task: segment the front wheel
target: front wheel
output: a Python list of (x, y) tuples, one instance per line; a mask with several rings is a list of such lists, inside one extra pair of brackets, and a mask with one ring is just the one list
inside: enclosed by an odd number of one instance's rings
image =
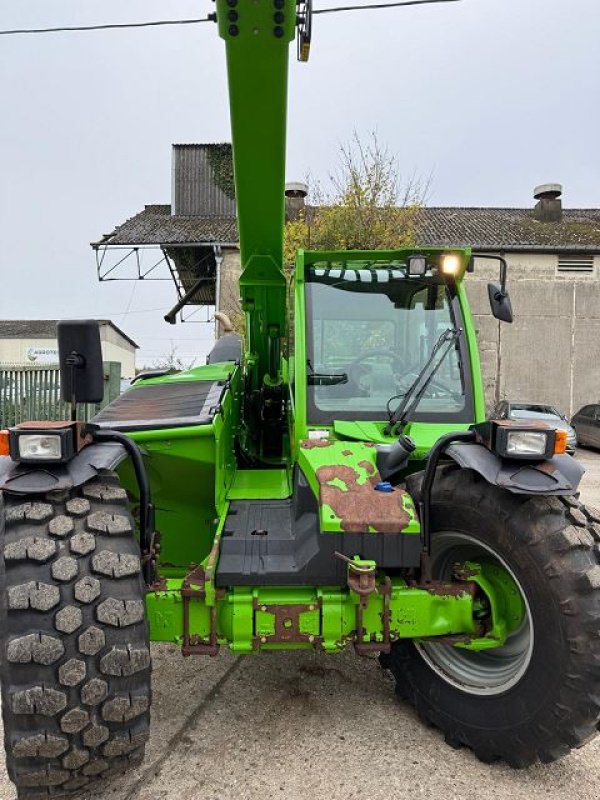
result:
[(149, 729), (150, 685), (150, 656), (140, 555), (126, 493), (114, 473), (104, 471), (77, 490), (45, 496), (4, 496), (0, 496), (0, 523), (5, 522), (4, 534), (0, 530), (0, 675), (7, 769), (20, 798), (62, 797), (141, 763)]
[(412, 704), (423, 719), (441, 729), (451, 746), (469, 746), (482, 761), (503, 759), (515, 767), (524, 767), (537, 761), (552, 762), (594, 737), (600, 717), (600, 637), (600, 571), (597, 542), (600, 538), (600, 515), (571, 498), (534, 498), (512, 494), (490, 485), (470, 470), (449, 467), (438, 471), (432, 498), (432, 561), (434, 578), (451, 579), (453, 564), (469, 561), (483, 563), (503, 576), (509, 591), (519, 595), (512, 608), (519, 610), (504, 646), (477, 653), (442, 643), (398, 641), (385, 662), (395, 676), (398, 695)]

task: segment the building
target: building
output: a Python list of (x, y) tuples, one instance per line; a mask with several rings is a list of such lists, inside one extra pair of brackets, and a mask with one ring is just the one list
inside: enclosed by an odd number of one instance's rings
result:
[[(502, 398), (553, 404), (569, 416), (585, 403), (600, 400), (600, 209), (563, 209), (562, 188), (554, 183), (536, 188), (534, 202), (524, 208), (426, 207), (419, 212), (417, 243), (422, 246), (470, 246), (475, 253), (504, 254), (509, 266), (508, 282), (515, 318), (512, 325), (498, 323), (491, 315), (487, 294), (487, 282), (497, 279), (498, 269), (489, 262), (475, 259), (475, 270), (466, 283), (478, 331), (486, 397), (489, 408)], [(240, 267), (230, 145), (174, 145), (172, 205), (150, 205), (94, 244), (100, 277), (110, 272), (112, 278), (127, 260), (137, 262), (135, 277), (147, 277), (139, 267), (140, 252), (149, 247), (159, 251), (177, 288), (178, 306), (189, 302), (235, 313), (239, 307), (237, 283)], [(287, 198), (288, 217), (299, 213), (304, 203), (302, 185), (294, 184)]]
[(600, 209), (563, 209), (561, 199), (562, 188), (554, 183), (534, 189), (536, 204), (529, 208), (424, 208), (418, 239), (422, 245), (470, 246), (475, 253), (504, 254), (508, 264), (508, 285), (514, 312), (514, 322), (510, 325), (497, 322), (490, 313), (487, 291), (488, 281), (498, 279), (498, 267), (489, 262), (475, 259), (475, 272), (467, 277), (466, 284), (477, 326), (487, 403), (490, 407), (503, 398), (548, 403), (570, 416), (583, 405), (600, 400)]
[[(58, 364), (58, 347), (56, 330), (57, 320), (0, 320), (0, 365), (19, 365)], [(127, 379), (135, 377), (135, 355), (138, 345), (110, 320), (98, 320), (99, 324), (103, 360), (121, 363), (121, 377)]]
[(98, 278), (114, 280), (173, 280), (178, 303), (164, 315), (168, 322), (175, 323), (178, 316), (183, 321), (198, 319), (198, 312), (206, 311), (206, 322), (218, 296), (227, 297), (232, 289), (230, 281), (221, 286), (221, 276), (229, 276), (239, 272), (239, 257), (231, 149), (230, 144), (205, 144), (201, 145), (174, 145), (172, 152), (172, 203), (168, 205), (148, 205), (140, 212), (91, 245), (95, 252)]

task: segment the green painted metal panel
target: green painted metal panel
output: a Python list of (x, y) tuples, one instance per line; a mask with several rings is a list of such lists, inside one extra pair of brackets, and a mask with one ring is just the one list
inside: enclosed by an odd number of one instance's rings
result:
[[(182, 572), (192, 563), (198, 563), (206, 557), (211, 549), (215, 533), (215, 519), (223, 517), (227, 506), (227, 494), (234, 479), (236, 468), (234, 449), (234, 437), (239, 419), (240, 391), (240, 372), (236, 369), (231, 376), (231, 385), (221, 401), (221, 411), (214, 417), (212, 424), (169, 429), (136, 431), (129, 434), (141, 447), (155, 505), (157, 530), (161, 533), (161, 553), (159, 567)], [(126, 487), (134, 499), (137, 495), (137, 487), (130, 463), (126, 460), (118, 470)], [(230, 366), (212, 370), (212, 380), (221, 379), (232, 371)], [(164, 381), (175, 376), (158, 379)]]
[(186, 370), (152, 378), (144, 379), (136, 382), (128, 391), (134, 391), (141, 386), (176, 383), (187, 383), (197, 381), (226, 381), (230, 379), (239, 368), (232, 363), (228, 362), (208, 365), (203, 365)]
[[(361, 640), (357, 637), (359, 600), (357, 595), (347, 589), (300, 587), (235, 587), (217, 598), (217, 630), (219, 642), (235, 652), (248, 653), (258, 650), (307, 649), (317, 646), (329, 652), (339, 651), (351, 642), (382, 642), (384, 637), (383, 622), (385, 596), (378, 592), (371, 594), (362, 613), (364, 632)], [(443, 594), (430, 592), (422, 588), (408, 587), (402, 579), (392, 578), (389, 603), (391, 639), (420, 638), (453, 634), (473, 635), (476, 629), (474, 618), (474, 600), (466, 586), (464, 592)], [(183, 635), (183, 600), (180, 593), (181, 581), (168, 580), (167, 590), (147, 594), (146, 601), (152, 640), (181, 643)], [(302, 609), (298, 616), (298, 632), (307, 637), (305, 642), (277, 643), (269, 641), (276, 631), (276, 618), (273, 612), (275, 606), (287, 608), (300, 605)], [(200, 598), (189, 601), (190, 635), (207, 640), (210, 633), (210, 616), (207, 604)]]
[[(298, 463), (320, 503), (320, 527), (323, 532), (340, 532), (346, 529), (344, 520), (339, 511), (323, 500), (323, 486), (331, 487), (334, 491), (328, 493), (335, 495), (348, 494), (350, 499), (346, 502), (340, 497), (340, 504), (347, 508), (349, 515), (355, 516), (357, 504), (375, 508), (376, 502), (384, 499), (376, 494), (373, 483), (380, 480), (376, 465), (376, 450), (371, 442), (365, 442), (330, 440), (308, 440), (300, 444)], [(397, 514), (398, 519), (402, 519), (397, 531), (389, 535), (416, 534), (420, 533), (420, 527), (412, 498), (407, 493), (393, 492), (402, 513)], [(330, 476), (318, 475), (321, 469), (329, 470)], [(376, 535), (388, 535), (384, 533), (376, 533), (374, 527), (368, 527)]]
[(472, 315), (465, 288), (464, 283), (460, 282), (457, 287), (459, 300), (463, 318), (471, 368), (473, 397), (475, 413), (475, 422), (480, 422), (486, 419), (485, 398), (477, 338)]
[(291, 494), (291, 489), (289, 472), (285, 469), (277, 469), (273, 470), (238, 470), (235, 474), (232, 485), (227, 494), (227, 500), (280, 499), (288, 498)]
[[(267, 374), (271, 381), (278, 380), (278, 345), (286, 330), (286, 283), (283, 271), (285, 157), (289, 44), (295, 33), (296, 8), (294, 0), (284, 0), (282, 9), (283, 22), (274, 22), (275, 6), (270, 2), (257, 3), (250, 0), (240, 0), (232, 6), (225, 0), (216, 0), (219, 34), (225, 40), (235, 182), (242, 269), (240, 280), (242, 306), (247, 315), (246, 344), (246, 362), (249, 384), (258, 390)], [(237, 19), (231, 21), (230, 14), (233, 9)]]

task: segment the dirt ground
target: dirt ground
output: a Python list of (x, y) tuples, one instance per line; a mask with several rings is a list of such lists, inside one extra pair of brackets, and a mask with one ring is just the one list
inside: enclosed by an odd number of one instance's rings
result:
[[(600, 738), (557, 763), (515, 771), (503, 765), (483, 765), (469, 751), (449, 749), (439, 732), (422, 726), (410, 709), (395, 702), (391, 681), (373, 659), (358, 659), (350, 651), (337, 656), (321, 656), (312, 653), (272, 654), (244, 658), (225, 653), (215, 659), (183, 659), (174, 645), (155, 645), (152, 735), (143, 767), (96, 792), (84, 792), (79, 796), (88, 800), (202, 800), (233, 798), (237, 800), (308, 800), (399, 800), (423, 796), (465, 800), (594, 800), (600, 797)], [(600, 455), (582, 450), (578, 455), (587, 469), (581, 499), (600, 508)], [(12, 800), (16, 797), (0, 756), (0, 800)]]

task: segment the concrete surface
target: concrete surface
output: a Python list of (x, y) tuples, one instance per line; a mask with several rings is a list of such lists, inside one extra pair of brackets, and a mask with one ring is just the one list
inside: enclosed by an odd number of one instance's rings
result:
[[(467, 751), (449, 749), (439, 732), (424, 727), (408, 708), (395, 702), (391, 679), (379, 669), (375, 659), (358, 659), (350, 652), (328, 657), (310, 653), (264, 654), (259, 657), (236, 658), (227, 652), (215, 659), (182, 659), (176, 646), (153, 645), (154, 695), (152, 734), (143, 768), (97, 791), (80, 794), (86, 800), (265, 800), (280, 798), (288, 800), (397, 800), (425, 796), (450, 800), (594, 800), (600, 797), (600, 738), (557, 763), (516, 772), (503, 765), (482, 765)], [(587, 469), (582, 492), (583, 501), (600, 507), (600, 455), (582, 451), (578, 454)], [(0, 800), (13, 800), (15, 795), (0, 759)]]

